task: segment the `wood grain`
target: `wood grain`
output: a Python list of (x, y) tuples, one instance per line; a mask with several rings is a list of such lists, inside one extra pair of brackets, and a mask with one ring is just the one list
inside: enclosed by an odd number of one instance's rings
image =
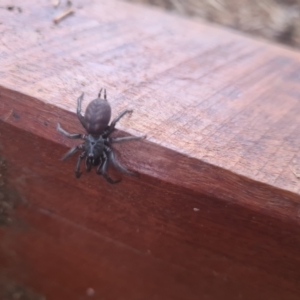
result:
[[(64, 168), (57, 158), (66, 148), (6, 124), (2, 129), (4, 145), (14, 145), (2, 152), (8, 162), (2, 174), (6, 179), (7, 193), (16, 195), (13, 199), (14, 207), (9, 213), (10, 222), (0, 229), (1, 239), (0, 257), (1, 273), (49, 299), (85, 299), (87, 288), (93, 288), (98, 298), (114, 299), (120, 297), (127, 299), (196, 299), (203, 297), (210, 299), (274, 299), (299, 299), (299, 262), (300, 229), (291, 222), (279, 220), (261, 213), (255, 213), (238, 205), (209, 197), (145, 175), (135, 178), (124, 178), (121, 184), (114, 186), (107, 184), (92, 172), (78, 180), (69, 175), (74, 162), (67, 162)], [(39, 150), (32, 155), (32, 147)], [(18, 155), (21, 149), (25, 157)]]
[[(300, 54), (287, 49), (253, 40), (234, 33), (153, 10), (121, 2), (73, 1), (74, 15), (55, 25), (50, 22), (58, 12), (50, 3), (29, 0), (22, 4), (22, 12), (1, 9), (0, 42), (0, 157), (3, 162), (1, 192), (5, 199), (1, 202), (6, 214), (1, 219), (0, 275), (28, 286), (39, 295), (46, 295), (47, 299), (87, 299), (86, 291), (89, 287), (96, 290), (95, 299), (239, 299), (299, 299), (300, 198), (299, 193), (300, 182), (295, 174), (300, 165), (298, 128), (300, 123), (299, 80)], [(118, 123), (118, 134), (149, 135), (146, 141), (116, 145), (117, 157), (132, 170), (139, 172), (139, 178), (123, 177), (122, 184), (111, 186), (93, 172), (76, 181), (73, 173), (76, 157), (63, 164), (59, 159), (73, 143), (56, 133), (57, 121), (70, 132), (83, 132), (75, 115), (77, 97), (85, 91), (84, 107), (97, 96), (100, 87), (106, 87), (114, 116), (127, 107), (135, 112)]]

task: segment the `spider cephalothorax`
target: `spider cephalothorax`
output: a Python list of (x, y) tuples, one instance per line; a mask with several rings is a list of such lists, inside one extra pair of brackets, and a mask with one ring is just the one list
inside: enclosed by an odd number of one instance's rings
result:
[(91, 170), (92, 166), (97, 166), (97, 173), (102, 175), (109, 183), (118, 183), (120, 180), (115, 181), (108, 176), (107, 172), (108, 164), (111, 163), (120, 171), (127, 174), (134, 175), (134, 174), (121, 165), (115, 158), (111, 145), (112, 143), (116, 143), (142, 139), (147, 136), (137, 137), (132, 136), (117, 138), (109, 138), (110, 134), (114, 131), (116, 123), (126, 114), (132, 112), (132, 110), (125, 110), (108, 125), (111, 117), (111, 108), (107, 100), (106, 94), (106, 90), (104, 90), (104, 99), (101, 99), (101, 96), (102, 88), (98, 94), (98, 98), (90, 102), (86, 109), (84, 117), (81, 113), (81, 104), (84, 94), (79, 97), (77, 103), (77, 115), (81, 123), (86, 130), (88, 134), (71, 134), (64, 130), (58, 122), (57, 129), (58, 131), (67, 137), (73, 139), (81, 139), (85, 142), (72, 148), (63, 156), (62, 160), (65, 160), (79, 150), (83, 150), (78, 158), (75, 170), (75, 175), (78, 179), (81, 175), (80, 168), (81, 161), (85, 158), (85, 166), (87, 171)]

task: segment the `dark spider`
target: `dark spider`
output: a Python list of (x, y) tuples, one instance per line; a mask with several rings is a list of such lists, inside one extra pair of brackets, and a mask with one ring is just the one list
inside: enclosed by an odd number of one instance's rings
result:
[(86, 109), (84, 117), (81, 113), (81, 103), (83, 99), (84, 93), (77, 99), (77, 115), (81, 123), (87, 132), (87, 135), (83, 134), (70, 134), (61, 127), (59, 123), (57, 125), (57, 130), (68, 138), (75, 139), (83, 139), (85, 142), (70, 149), (62, 158), (63, 162), (65, 160), (79, 150), (84, 150), (78, 158), (75, 170), (75, 175), (78, 179), (81, 175), (80, 168), (81, 161), (85, 158), (85, 166), (87, 171), (89, 172), (93, 166), (97, 166), (97, 173), (102, 175), (109, 183), (113, 184), (118, 182), (121, 180), (112, 180), (107, 174), (108, 163), (110, 162), (120, 171), (126, 174), (135, 175), (135, 173), (130, 172), (117, 161), (111, 148), (111, 144), (146, 138), (146, 136), (136, 137), (132, 136), (116, 138), (109, 138), (109, 135), (114, 131), (116, 124), (125, 114), (132, 113), (132, 110), (125, 110), (122, 112), (108, 126), (111, 116), (111, 108), (107, 100), (105, 88), (104, 90), (104, 99), (101, 99), (102, 88), (98, 94), (98, 98), (90, 102)]

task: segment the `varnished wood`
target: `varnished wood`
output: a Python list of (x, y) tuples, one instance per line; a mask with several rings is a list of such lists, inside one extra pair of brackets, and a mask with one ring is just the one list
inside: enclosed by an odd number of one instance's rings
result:
[[(87, 288), (94, 288), (96, 299), (188, 299), (299, 299), (300, 261), (299, 192), (300, 182), (294, 172), (299, 166), (300, 89), (298, 83), (300, 55), (287, 49), (249, 39), (233, 33), (156, 11), (116, 1), (107, 2), (87, 1), (82, 6), (74, 0), (75, 14), (54, 27), (51, 23), (55, 9), (43, 2), (26, 1), (17, 17), (7, 10), (0, 10), (1, 18), (0, 147), (0, 159), (6, 162), (1, 169), (0, 186), (6, 213), (1, 219), (0, 275), (27, 286), (36, 293), (51, 299), (85, 299)], [(74, 142), (58, 134), (56, 130), (57, 121), (70, 132), (85, 133), (75, 114), (78, 95), (85, 91), (84, 107), (97, 96), (100, 87), (106, 87), (114, 118), (123, 109), (134, 109), (133, 114), (120, 120), (116, 135), (131, 134), (138, 135), (147, 134), (148, 140), (115, 145), (118, 158), (132, 170), (141, 174), (138, 178), (124, 176), (120, 185), (110, 186), (93, 171), (76, 180), (73, 173), (76, 158), (63, 163), (59, 159)], [(113, 172), (114, 178), (121, 175)]]

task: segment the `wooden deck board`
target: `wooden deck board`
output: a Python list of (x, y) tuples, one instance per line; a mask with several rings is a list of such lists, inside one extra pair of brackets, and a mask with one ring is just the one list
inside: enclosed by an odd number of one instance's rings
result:
[[(25, 1), (20, 12), (1, 9), (0, 39), (0, 158), (5, 161), (0, 188), (6, 202), (15, 204), (0, 218), (3, 237), (0, 250), (1, 275), (18, 280), (51, 299), (83, 299), (89, 280), (99, 294), (109, 300), (121, 295), (126, 299), (184, 299), (197, 299), (201, 296), (210, 299), (274, 299), (299, 299), (299, 229), (300, 181), (296, 174), (300, 169), (299, 102), (300, 54), (289, 49), (250, 39), (232, 32), (143, 7), (116, 1), (102, 3), (91, 1), (72, 1), (76, 13), (55, 26), (51, 20), (58, 12), (47, 2)], [(75, 157), (64, 163), (58, 160), (73, 143), (55, 132), (57, 121), (71, 132), (84, 132), (75, 115), (77, 97), (85, 91), (84, 107), (96, 96), (100, 87), (107, 89), (114, 116), (124, 108), (133, 108), (135, 113), (118, 123), (118, 134), (147, 134), (147, 140), (115, 146), (120, 162), (141, 175), (137, 179), (125, 176), (119, 185), (111, 186), (93, 172), (83, 174), (79, 181), (74, 178)], [(85, 262), (92, 270), (89, 276)], [(49, 255), (56, 262), (46, 261)], [(70, 274), (75, 274), (69, 284)]]
[[(83, 91), (87, 94), (85, 103), (94, 98), (101, 86), (106, 86), (114, 114), (127, 107), (134, 108), (135, 112), (130, 120), (125, 118), (119, 127), (134, 134), (147, 133), (149, 140), (180, 153), (264, 183), (299, 194), (300, 183), (291, 170), (299, 168), (299, 138), (297, 134), (299, 107), (297, 79), (299, 75), (299, 55), (289, 50), (248, 39), (232, 33), (150, 10), (144, 14), (144, 8), (132, 6), (126, 3), (96, 4), (91, 1), (76, 10), (76, 14), (55, 27), (50, 21), (55, 9), (41, 3), (30, 8), (30, 2), (23, 8), (24, 12), (13, 18), (10, 11), (1, 10), (3, 20), (2, 29), (2, 73), (1, 82), (2, 86), (38, 99), (48, 104), (74, 111), (77, 97)], [(18, 28), (23, 27), (13, 35), (14, 28)], [(30, 20), (35, 16), (35, 26)], [(143, 17), (136, 17), (143, 13)]]

